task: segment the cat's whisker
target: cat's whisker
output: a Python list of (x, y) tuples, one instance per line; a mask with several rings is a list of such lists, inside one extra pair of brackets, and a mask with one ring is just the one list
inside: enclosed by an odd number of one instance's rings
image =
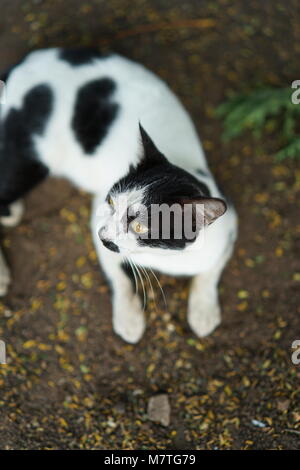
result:
[(161, 284), (158, 279), (156, 275), (150, 267), (149, 269), (150, 271), (156, 280), (159, 287), (164, 301), (165, 307), (167, 310), (168, 308), (166, 299), (165, 294), (161, 285)]
[[(146, 268), (138, 264), (138, 267), (141, 269), (148, 281), (150, 286), (153, 297), (154, 302), (155, 306), (156, 312), (158, 311), (156, 300), (156, 296), (151, 279), (148, 272)], [(147, 269), (149, 269), (155, 279), (160, 290), (162, 295), (166, 310), (168, 308), (165, 294), (160, 282), (157, 277), (156, 275), (150, 267)], [(135, 263), (136, 264), (137, 266), (137, 263)]]
[(135, 283), (136, 292), (135, 292), (137, 295), (138, 291), (138, 284), (135, 270), (133, 265), (130, 259), (131, 258), (129, 258), (125, 256), (125, 259), (130, 266), (133, 274), (134, 275)]
[(138, 267), (134, 261), (132, 260), (131, 260), (135, 268), (141, 282), (142, 287), (143, 291), (143, 299), (144, 301), (143, 306), (143, 310), (145, 310), (146, 304), (146, 292), (144, 282), (142, 276)]
[(153, 297), (154, 302), (155, 306), (156, 314), (158, 311), (156, 300), (156, 297), (153, 286), (151, 279), (146, 269), (140, 265), (139, 264), (140, 269), (142, 269), (144, 273), (144, 274), (148, 281), (150, 286)]

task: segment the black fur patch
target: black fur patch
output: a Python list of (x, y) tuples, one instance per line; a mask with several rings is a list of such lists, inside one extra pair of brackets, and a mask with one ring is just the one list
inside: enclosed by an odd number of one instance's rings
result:
[(126, 189), (141, 188), (151, 185), (151, 190), (147, 193), (151, 200), (143, 201), (144, 205), (146, 202), (158, 204), (166, 203), (168, 199), (170, 203), (178, 202), (178, 198), (186, 198), (206, 197), (210, 197), (210, 193), (206, 184), (200, 181), (192, 175), (184, 170), (170, 163), (167, 159), (157, 148), (144, 129), (140, 125), (144, 153), (140, 161), (135, 168), (132, 164), (127, 175), (114, 185), (112, 189), (116, 193)]
[(73, 66), (78, 66), (90, 64), (96, 59), (103, 59), (108, 57), (111, 55), (108, 53), (100, 53), (97, 49), (89, 48), (80, 48), (76, 49), (61, 49), (59, 52), (59, 58), (67, 62)]
[(72, 127), (77, 139), (87, 154), (92, 154), (107, 134), (109, 128), (111, 124), (116, 117), (119, 108), (118, 104), (111, 101), (111, 97), (116, 88), (115, 82), (108, 78), (101, 79), (92, 81), (83, 86), (79, 89), (75, 105), (74, 115), (72, 121)]
[(48, 173), (47, 167), (38, 161), (32, 138), (34, 134), (42, 135), (52, 110), (53, 98), (51, 88), (45, 84), (41, 84), (31, 89), (24, 98), (23, 107), (19, 110), (13, 108), (9, 112), (4, 121), (0, 123), (0, 215), (9, 215), (8, 205), (21, 197), (45, 178)]
[(108, 249), (114, 252), (118, 252), (120, 251), (118, 246), (113, 242), (108, 240), (103, 240), (105, 239), (101, 240), (104, 246)]

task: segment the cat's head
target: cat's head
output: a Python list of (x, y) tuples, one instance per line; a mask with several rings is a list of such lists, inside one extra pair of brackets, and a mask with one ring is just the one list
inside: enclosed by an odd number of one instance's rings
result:
[(136, 166), (131, 166), (127, 175), (118, 181), (110, 190), (106, 198), (105, 208), (106, 215), (99, 229), (99, 236), (102, 242), (108, 249), (125, 255), (148, 252), (154, 250), (163, 254), (163, 250), (182, 250), (194, 243), (203, 229), (212, 223), (227, 210), (224, 200), (210, 197), (207, 187), (186, 171), (170, 163), (167, 159), (156, 147), (154, 143), (140, 124), (141, 144), (142, 150), (140, 160)]

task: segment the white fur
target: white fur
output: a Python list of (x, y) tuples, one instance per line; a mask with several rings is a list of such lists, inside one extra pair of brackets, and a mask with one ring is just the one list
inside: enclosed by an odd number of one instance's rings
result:
[[(142, 336), (145, 326), (142, 308), (137, 297), (132, 294), (132, 286), (120, 267), (120, 263), (129, 251), (132, 262), (173, 275), (195, 275), (189, 303), (188, 319), (193, 330), (200, 336), (208, 334), (220, 323), (220, 310), (217, 298), (217, 283), (224, 265), (223, 259), (227, 258), (236, 235), (236, 215), (231, 205), (226, 213), (206, 229), (204, 242), (200, 237), (191, 246), (180, 252), (158, 249), (137, 249), (133, 241), (128, 239), (120, 254), (110, 252), (99, 242), (98, 229), (106, 224), (97, 213), (99, 206), (104, 203), (107, 193), (114, 183), (127, 173), (129, 165), (137, 162), (140, 154), (139, 120), (157, 147), (170, 161), (199, 178), (195, 170), (200, 168), (209, 175), (204, 179), (213, 197), (222, 197), (209, 171), (201, 145), (190, 117), (180, 102), (163, 81), (142, 66), (118, 55), (113, 55), (88, 65), (73, 67), (66, 62), (58, 60), (58, 52), (55, 48), (31, 53), (24, 62), (13, 71), (7, 86), (7, 104), (4, 108), (4, 117), (11, 107), (20, 108), (25, 94), (30, 88), (41, 83), (49, 83), (54, 93), (55, 101), (53, 113), (44, 135), (36, 137), (36, 147), (41, 159), (49, 168), (52, 175), (67, 178), (80, 187), (96, 195), (93, 207), (92, 228), (95, 244), (103, 269), (113, 285), (114, 296), (113, 305), (113, 323), (115, 331), (125, 340), (132, 343), (137, 342)], [(117, 88), (112, 99), (121, 104), (120, 112), (111, 127), (108, 134), (91, 157), (84, 155), (82, 148), (76, 140), (70, 126), (77, 91), (84, 83), (107, 76), (116, 82)], [(0, 295), (7, 275), (2, 261), (0, 265)], [(115, 229), (119, 223), (115, 220)]]

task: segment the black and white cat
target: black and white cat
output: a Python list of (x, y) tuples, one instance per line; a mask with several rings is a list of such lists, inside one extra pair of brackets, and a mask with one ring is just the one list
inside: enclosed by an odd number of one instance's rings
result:
[[(112, 286), (113, 294), (113, 326), (116, 333), (131, 344), (139, 341), (146, 329), (142, 303), (133, 286), (125, 265), (127, 260), (137, 278), (137, 267), (149, 268), (172, 275), (193, 276), (187, 314), (189, 324), (198, 337), (207, 336), (221, 322), (217, 286), (221, 273), (232, 252), (237, 230), (236, 214), (231, 204), (226, 203), (211, 174), (193, 124), (185, 109), (163, 81), (142, 66), (118, 55), (102, 55), (92, 50), (47, 49), (31, 53), (4, 77), (6, 84), (6, 104), (1, 106), (0, 162), (0, 223), (6, 226), (14, 226), (20, 221), (22, 214), (22, 196), (49, 175), (67, 178), (77, 186), (95, 195), (92, 212), (91, 226), (96, 249), (103, 269)], [(170, 235), (165, 237), (158, 223), (153, 221), (150, 208), (162, 205), (169, 207), (173, 204), (191, 207), (192, 221), (196, 233), (193, 238), (175, 236), (174, 219), (170, 219)], [(0, 295), (5, 295), (10, 281), (9, 269), (0, 250)]]

